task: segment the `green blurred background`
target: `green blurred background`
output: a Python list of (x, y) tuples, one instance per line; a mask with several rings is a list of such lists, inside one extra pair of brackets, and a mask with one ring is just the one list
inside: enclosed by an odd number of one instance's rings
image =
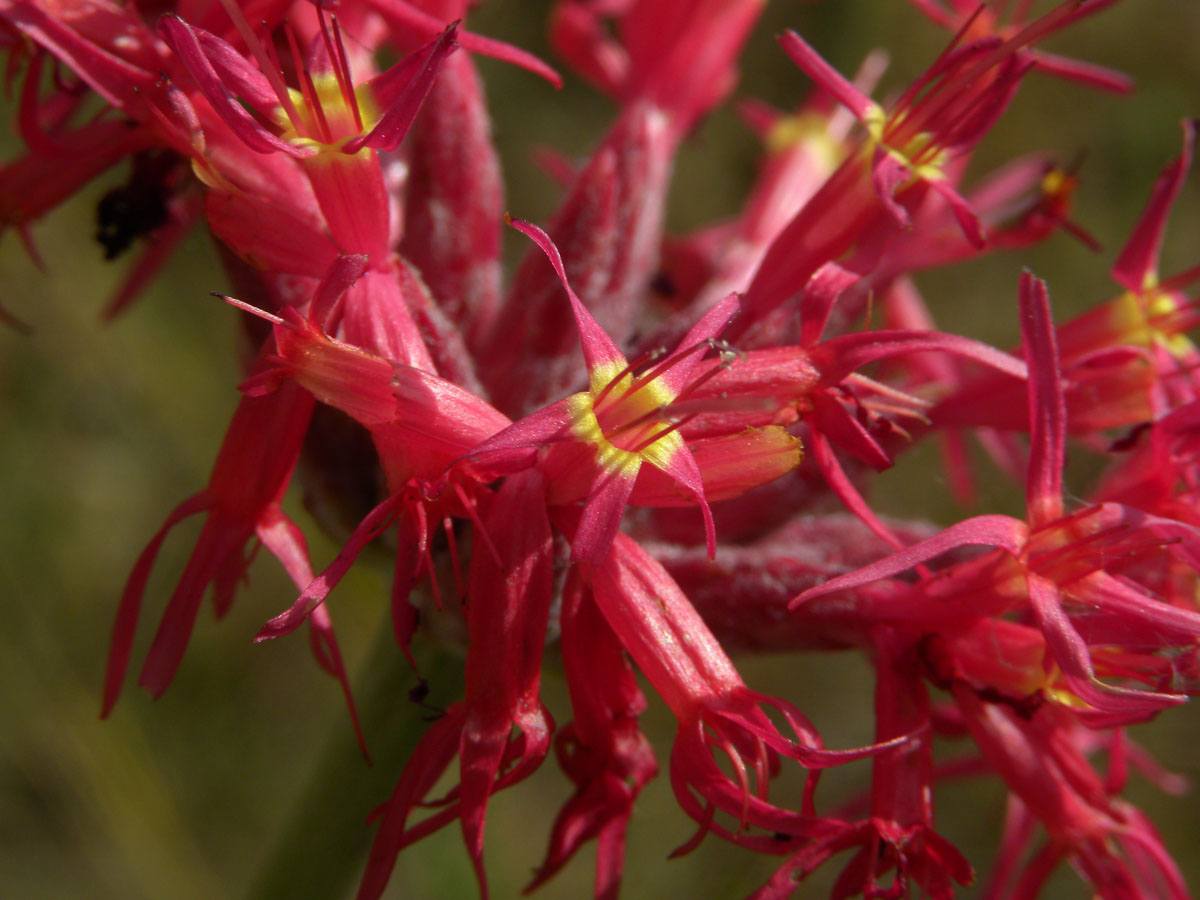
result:
[[(406, 699), (413, 680), (378, 634), (386, 630), (387, 568), (359, 564), (335, 594), (330, 607), (367, 716), (374, 767), (356, 757), (337, 684), (317, 672), (302, 636), (257, 646), (249, 640), (263, 621), (289, 604), (295, 592), (266, 555), (252, 566), (250, 584), (222, 623), (203, 613), (179, 676), (158, 702), (129, 686), (110, 721), (98, 721), (100, 686), (112, 615), (130, 564), (172, 506), (203, 485), (237, 397), (236, 314), (207, 293), (227, 288), (208, 238), (195, 235), (146, 299), (111, 326), (100, 325), (99, 312), (124, 263), (106, 264), (92, 236), (96, 201), (126, 174), (116, 170), (34, 229), (47, 269), (39, 272), (10, 233), (0, 247), (4, 305), (34, 326), (32, 337), (0, 330), (0, 582), (7, 592), (0, 647), (0, 897), (20, 900), (71, 898), (339, 898), (352, 891), (371, 832), (360, 823), (364, 811), (387, 795), (424, 713)], [(1105, 244), (1098, 257), (1064, 235), (1021, 255), (1006, 254), (918, 279), (943, 325), (1006, 346), (1016, 341), (1015, 287), (1021, 265), (1047, 279), (1060, 318), (1116, 292), (1106, 272), (1163, 164), (1180, 150), (1180, 117), (1200, 115), (1200, 4), (1192, 0), (1128, 0), (1049, 44), (1053, 50), (1117, 67), (1137, 77), (1134, 97), (1112, 97), (1033, 75), (977, 157), (976, 174), (1022, 152), (1050, 148), (1066, 163), (1087, 152), (1075, 218)], [(901, 0), (772, 2), (744, 58), (740, 92), (790, 107), (809, 87), (772, 40), (784, 27), (794, 27), (845, 73), (876, 45), (890, 48), (894, 63), (878, 96), (904, 84), (935, 56), (946, 37)], [(555, 206), (556, 190), (529, 158), (538, 144), (583, 156), (611, 118), (610, 103), (572, 78), (560, 93), (519, 71), (483, 59), (514, 214), (541, 221)], [(624, 897), (740, 898), (764, 880), (775, 864), (709, 840), (683, 861), (664, 856), (693, 833), (662, 776), (646, 790), (631, 826)], [(870, 670), (851, 656), (739, 660), (750, 685), (791, 698), (812, 716), (831, 746), (847, 746), (871, 738)], [(715, 113), (682, 152), (671, 202), (670, 225), (681, 230), (734, 212), (753, 175), (758, 147), (727, 107)], [(495, 897), (515, 897), (542, 856), (550, 822), (570, 790), (550, 763), (532, 780), (494, 799), (489, 810), (487, 859)], [(476, 891), (456, 827), (402, 854), (388, 897), (473, 897)], [(986, 872), (1001, 819), (1001, 790), (988, 784), (941, 791), (941, 828)], [(921, 448), (880, 479), (878, 501), (885, 511), (947, 522), (956, 516), (932, 454)], [(1149, 811), (1193, 886), (1200, 884), (1196, 798), (1166, 799), (1135, 777), (1129, 795)], [(548, 3), (495, 0), (475, 14), (471, 27), (551, 57), (542, 34)], [(1165, 765), (1196, 778), (1200, 717), (1186, 706), (1142, 731)], [(168, 540), (152, 579), (134, 656), (136, 666), (199, 528), (193, 519)], [(1162, 267), (1167, 275), (1200, 261), (1200, 179), (1192, 179), (1172, 220)], [(588, 851), (538, 894), (548, 900), (589, 896), (592, 858)], [(456, 694), (456, 663), (428, 650), (433, 704), (446, 705)], [(655, 702), (645, 723), (665, 766), (672, 732), (670, 716)], [(548, 666), (545, 696), (562, 723), (569, 717), (562, 679)], [(1014, 512), (1020, 502), (1011, 486), (996, 482), (984, 498), (987, 508)], [(863, 784), (865, 766), (829, 778), (826, 802)], [(1065, 872), (1044, 896), (1086, 897), (1082, 883)], [(796, 895), (824, 897), (835, 866)], [(312, 550), (319, 566), (337, 550), (318, 536)], [(289, 508), (315, 536), (302, 508)]]

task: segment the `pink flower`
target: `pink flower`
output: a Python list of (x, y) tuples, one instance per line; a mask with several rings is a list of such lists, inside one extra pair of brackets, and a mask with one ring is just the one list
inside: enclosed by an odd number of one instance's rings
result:
[[(528, 223), (514, 222), (514, 226), (534, 239), (545, 252), (566, 288), (581, 340), (590, 387), (541, 409), (478, 445), (471, 454), (474, 465), (493, 472), (532, 464), (531, 451), (544, 445), (554, 445), (539, 466), (548, 477), (551, 503), (563, 503), (586, 497), (581, 520), (573, 541), (573, 558), (597, 563), (607, 554), (627, 502), (639, 502), (637, 486), (644, 463), (664, 473), (684, 496), (690, 496), (703, 512), (710, 555), (715, 552), (715, 534), (705, 492), (704, 478), (693, 452), (680, 434), (680, 421), (671, 421), (671, 407), (699, 387), (692, 377), (717, 336), (737, 310), (737, 300), (732, 296), (708, 312), (681, 341), (679, 348), (660, 359), (651, 359), (645, 372), (630, 363), (592, 317), (567, 282), (560, 255), (545, 233)], [(766, 450), (767, 464), (755, 466), (739, 486), (743, 490), (787, 472), (800, 460), (796, 442), (778, 431), (778, 438)]]
[[(458, 818), (485, 899), (488, 894), (482, 860), (485, 812), (490, 794), (516, 783), (537, 769), (548, 750), (554, 725), (538, 696), (542, 654), (552, 594), (552, 536), (545, 512), (544, 481), (532, 470), (506, 479), (483, 526), (497, 533), (492, 551), (472, 555), (467, 620), (471, 648), (466, 667), (466, 694), (426, 736), (411, 757), (384, 812), (358, 896), (362, 900), (378, 897), (383, 891), (398, 852), (408, 844)], [(442, 802), (444, 808), (415, 826), (407, 827), (408, 817), (457, 753), (460, 764), (460, 785)]]
[[(811, 805), (816, 777), (810, 772), (803, 812), (792, 812), (769, 803), (769, 783), (779, 754), (814, 770), (890, 751), (914, 738), (912, 734), (898, 735), (870, 747), (833, 751), (824, 748), (809, 721), (790, 703), (749, 690), (701, 618), (663, 568), (632, 540), (618, 533), (611, 553), (589, 573), (594, 601), (627, 652), (677, 718), (679, 727), (671, 755), (671, 782), (678, 803), (701, 827), (695, 838), (677, 852), (693, 848), (709, 830), (742, 846), (768, 853), (782, 852), (791, 840), (821, 839), (842, 829), (841, 823), (818, 817)], [(795, 736), (782, 734), (764, 710), (765, 706), (781, 716)], [(731, 778), (717, 763), (713, 753), (725, 756), (734, 774)], [(715, 817), (718, 812), (733, 818), (737, 828), (730, 828)]]
[[(1094, 505), (1068, 516), (1062, 501), (1062, 469), (1066, 426), (1057, 350), (1045, 286), (1026, 272), (1021, 283), (1022, 333), (1030, 367), (1029, 412), (1033, 428), (1027, 487), (1027, 523), (995, 515), (966, 520), (925, 541), (881, 561), (802, 593), (793, 603), (800, 604), (827, 593), (875, 581), (903, 571), (957, 547), (979, 545), (1002, 548), (983, 557), (946, 568), (914, 587), (904, 602), (880, 605), (877, 614), (892, 619), (883, 606), (894, 605), (895, 621), (965, 622), (1015, 609), (1026, 610), (1045, 637), (1050, 659), (1060, 668), (1067, 685), (1097, 721), (1134, 720), (1185, 700), (1181, 695), (1159, 691), (1141, 691), (1104, 683), (1097, 678), (1092, 650), (1063, 604), (1068, 600), (1129, 623), (1127, 637), (1133, 643), (1142, 627), (1165, 627), (1164, 641), (1190, 643), (1200, 637), (1200, 614), (1170, 606), (1130, 580), (1116, 576), (1146, 556), (1169, 553), (1195, 570), (1200, 563), (1197, 552), (1199, 532), (1184, 524), (1156, 518), (1113, 504)], [(1114, 640), (1108, 631), (1099, 644)]]
[(659, 772), (650, 743), (637, 724), (646, 704), (621, 643), (600, 612), (577, 568), (564, 590), (560, 622), (564, 666), (575, 720), (559, 730), (555, 743), (560, 768), (576, 784), (576, 791), (562, 808), (552, 828), (547, 856), (527, 890), (532, 890), (553, 876), (588, 840), (597, 839), (595, 897), (599, 900), (616, 900), (622, 871), (626, 827), (643, 786)]
[[(469, 0), (265, 0), (122, 6), (103, 0), (0, 0), (22, 152), (0, 170), (0, 219), (30, 242), (29, 225), (127, 156), (132, 174), (100, 202), (100, 240), (109, 258), (145, 236), (148, 246), (109, 310), (123, 306), (200, 216), (220, 241), (252, 352), (237, 408), (207, 485), (174, 509), (135, 562), (116, 614), (102, 709), (111, 712), (132, 662), (150, 569), (177, 522), (202, 514), (199, 536), (140, 664), (139, 683), (157, 697), (178, 672), (208, 588), (219, 616), (229, 610), (257, 545), (266, 546), (297, 587), (255, 639), (285, 636), (307, 622), (318, 665), (337, 678), (358, 724), (329, 609), (331, 591), (372, 543), (390, 553), (389, 629), (410, 663), (422, 621), (451, 622), (465, 644), (464, 693), (426, 730), (380, 808), (359, 898), (381, 897), (402, 850), (454, 824), (486, 898), (485, 838), (492, 796), (531, 777), (552, 751), (568, 782), (528, 889), (540, 887), (595, 841), (594, 896), (617, 900), (634, 808), (662, 763), (692, 834), (673, 855), (692, 852), (711, 835), (776, 860), (753, 900), (785, 900), (809, 874), (839, 860), (832, 897), (950, 899), (976, 876), (935, 817), (935, 789), (950, 778), (998, 777), (1009, 804), (986, 900), (1032, 899), (1065, 860), (1107, 900), (1187, 896), (1177, 869), (1147, 818), (1120, 796), (1130, 767), (1179, 789), (1122, 730), (1180, 703), (1200, 687), (1200, 397), (1195, 389), (1193, 269), (1159, 278), (1164, 228), (1191, 166), (1197, 126), (1192, 121), (1112, 270), (1123, 294), (1055, 329), (1045, 286), (1026, 272), (1019, 286), (1022, 349), (1013, 355), (937, 329), (910, 274), (1041, 241), (1060, 228), (1095, 244), (1068, 216), (1081, 174), (1035, 152), (969, 181), (970, 159), (1030, 72), (1039, 70), (1108, 90), (1126, 89), (1122, 76), (1036, 50), (1038, 43), (1117, 1), (1062, 0), (1035, 17), (1031, 2), (912, 1), (955, 38), (916, 80), (883, 104), (869, 98), (883, 67), (875, 53), (851, 83), (793, 31), (779, 42), (816, 90), (794, 116), (742, 103), (768, 157), (745, 204), (676, 238), (663, 235), (676, 153), (736, 84), (737, 58), (765, 4), (760, 0), (558, 0), (549, 39), (569, 65), (613, 100), (612, 121), (579, 165), (543, 152), (564, 193), (544, 227), (509, 219), (481, 74), (468, 53), (490, 54), (558, 83), (557, 74), (526, 52), (465, 30)], [(868, 501), (871, 476), (939, 427), (962, 488), (962, 428), (974, 427), (1024, 488), (1025, 517), (982, 514), (946, 528), (881, 516)], [(729, 652), (851, 651), (864, 654), (874, 674), (869, 745), (831, 750), (800, 707), (824, 683), (796, 683), (786, 696), (754, 689)], [(315, 566), (303, 530), (283, 510), (295, 471), (313, 480), (316, 517), (343, 530), (341, 548)], [(1069, 436), (1111, 460), (1090, 502), (1068, 502), (1063, 475)], [(824, 769), (860, 761), (871, 782), (832, 809), (818, 795)], [(546, 656), (564, 672), (571, 721), (559, 728), (541, 683)], [(653, 691), (677, 727), (660, 759), (642, 722)], [(533, 242), (506, 287), (501, 269), (505, 221)], [(947, 738), (968, 749), (950, 758), (938, 754)]]

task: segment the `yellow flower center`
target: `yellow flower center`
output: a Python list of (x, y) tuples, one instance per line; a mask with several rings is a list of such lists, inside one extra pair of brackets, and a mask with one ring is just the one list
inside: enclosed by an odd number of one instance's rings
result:
[(780, 117), (765, 136), (765, 144), (769, 154), (774, 155), (788, 151), (801, 144), (823, 171), (832, 172), (842, 160), (839, 144), (829, 137), (826, 119), (818, 115), (807, 113)]
[[(361, 83), (354, 90), (354, 98), (362, 124), (361, 129), (356, 121), (354, 111), (347, 102), (337, 78), (331, 72), (310, 76), (315, 94), (310, 98), (295, 88), (288, 88), (289, 96), (299, 119), (297, 123), (282, 106), (276, 108), (274, 118), (282, 130), (282, 138), (299, 147), (314, 147), (319, 155), (341, 152), (341, 147), (345, 142), (367, 130), (377, 121), (378, 112), (367, 86)], [(363, 148), (357, 152), (369, 154), (370, 150)]]
[(643, 460), (662, 467), (684, 446), (681, 436), (659, 413), (675, 398), (659, 378), (635, 379), (618, 362), (596, 367), (591, 374), (589, 390), (574, 395), (568, 400), (572, 431), (581, 441), (595, 445), (597, 463), (607, 471), (633, 475)]
[(948, 159), (944, 149), (937, 149), (933, 147), (934, 136), (927, 132), (920, 132), (905, 140), (902, 145), (896, 146), (891, 142), (903, 126), (904, 114), (898, 113), (890, 119), (882, 107), (872, 104), (867, 110), (864, 120), (872, 147), (879, 147), (906, 166), (914, 176), (927, 180), (937, 180), (944, 177), (942, 169)]
[[(1149, 348), (1155, 345), (1165, 346), (1175, 357), (1182, 357), (1191, 353), (1195, 348), (1191, 340), (1184, 334), (1174, 331), (1171, 326), (1171, 319), (1179, 310), (1179, 304), (1171, 294), (1156, 289), (1156, 281), (1151, 277), (1140, 293), (1127, 292), (1115, 301), (1114, 308), (1115, 323), (1130, 344)], [(1166, 327), (1158, 325), (1161, 320)]]

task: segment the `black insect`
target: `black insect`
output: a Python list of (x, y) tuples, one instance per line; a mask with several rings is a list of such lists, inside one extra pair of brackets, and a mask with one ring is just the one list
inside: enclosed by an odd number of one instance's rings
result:
[(145, 151), (133, 157), (131, 174), (126, 184), (108, 191), (100, 200), (97, 209), (97, 226), (96, 239), (103, 246), (105, 259), (111, 261), (127, 250), (137, 238), (150, 234), (166, 222), (169, 214), (169, 203), (177, 177), (179, 159), (175, 154), (161, 151)]

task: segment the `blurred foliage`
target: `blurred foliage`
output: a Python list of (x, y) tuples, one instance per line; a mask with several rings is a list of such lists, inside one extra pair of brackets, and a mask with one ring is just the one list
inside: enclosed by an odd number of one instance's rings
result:
[[(237, 315), (207, 293), (227, 288), (208, 238), (194, 235), (145, 300), (109, 327), (98, 315), (122, 268), (105, 262), (93, 236), (96, 201), (125, 174), (115, 171), (33, 229), (47, 267), (35, 268), (11, 233), (0, 247), (4, 305), (34, 326), (32, 337), (0, 331), (0, 581), (8, 590), (0, 652), (0, 896), (23, 900), (257, 897), (334, 898), (351, 889), (371, 831), (360, 825), (362, 811), (385, 797), (425, 712), (407, 699), (414, 677), (372, 649), (386, 627), (386, 569), (358, 565), (330, 604), (367, 716), (375, 767), (356, 756), (338, 686), (317, 671), (301, 637), (255, 646), (249, 640), (261, 623), (292, 601), (293, 589), (268, 558), (254, 563), (250, 585), (221, 624), (202, 616), (178, 678), (159, 702), (129, 686), (110, 721), (98, 721), (99, 691), (112, 615), (130, 564), (171, 506), (203, 485), (238, 394)], [(1024, 264), (1048, 280), (1059, 317), (1114, 294), (1107, 267), (1137, 217), (1158, 170), (1179, 151), (1179, 117), (1200, 114), (1200, 5), (1193, 0), (1129, 0), (1050, 43), (1050, 49), (1123, 69), (1136, 77), (1140, 91), (1130, 98), (1107, 96), (1033, 75), (978, 156), (973, 175), (1017, 154), (1049, 148), (1065, 163), (1086, 154), (1076, 219), (1105, 244), (1099, 257), (1063, 235), (1032, 252), (997, 256), (919, 279), (943, 325), (1008, 346), (1016, 341), (1016, 275)], [(774, 44), (773, 35), (793, 26), (843, 71), (851, 71), (871, 47), (888, 46), (894, 63), (877, 98), (902, 86), (936, 54), (946, 37), (901, 0), (772, 2), (744, 58), (741, 92), (789, 108), (809, 86)], [(610, 103), (571, 77), (560, 94), (521, 71), (482, 59), (507, 171), (511, 212), (537, 221), (553, 210), (558, 192), (531, 160), (538, 145), (584, 156), (610, 119)], [(662, 776), (646, 791), (632, 824), (624, 896), (737, 898), (763, 881), (773, 864), (710, 839), (685, 860), (666, 863), (664, 856), (693, 833)], [(864, 662), (847, 656), (742, 660), (749, 683), (790, 697), (811, 715), (832, 747), (870, 739), (870, 671)], [(727, 105), (701, 127), (680, 158), (669, 223), (681, 230), (734, 212), (754, 173), (756, 144)], [(515, 897), (542, 855), (550, 822), (569, 789), (551, 763), (531, 781), (496, 798), (489, 812), (487, 858), (496, 897)], [(402, 855), (389, 897), (472, 898), (477, 890), (454, 828)], [(986, 872), (1001, 820), (1001, 789), (991, 784), (942, 790), (942, 829)], [(955, 514), (932, 454), (921, 449), (879, 480), (879, 501), (890, 512), (947, 520)], [(1158, 824), (1193, 886), (1200, 885), (1200, 859), (1191, 850), (1200, 822), (1197, 803), (1166, 798), (1137, 782), (1130, 792)], [(547, 1), (492, 0), (471, 20), (474, 30), (513, 41), (551, 59), (542, 33)], [(134, 658), (136, 666), (199, 528), (193, 520), (171, 535), (151, 580)], [(1186, 707), (1145, 730), (1145, 739), (1168, 767), (1196, 777), (1200, 722)], [(1194, 177), (1176, 211), (1163, 260), (1167, 274), (1198, 261), (1200, 178)], [(538, 895), (549, 900), (589, 896), (592, 858), (586, 853)], [(333, 874), (287, 894), (272, 893), (271, 867), (303, 866)], [(673, 725), (662, 705), (653, 705), (645, 724), (665, 764)], [(991, 508), (1011, 509), (1017, 491), (996, 479), (983, 500)], [(861, 768), (829, 776), (825, 801), (853, 790)], [(549, 672), (547, 703), (566, 721), (565, 687)], [(1045, 895), (1081, 898), (1086, 891), (1068, 872)], [(430, 704), (449, 703), (457, 679), (434, 677)], [(830, 874), (806, 886), (797, 896), (823, 897)], [(318, 539), (312, 551), (319, 566), (337, 549)]]

